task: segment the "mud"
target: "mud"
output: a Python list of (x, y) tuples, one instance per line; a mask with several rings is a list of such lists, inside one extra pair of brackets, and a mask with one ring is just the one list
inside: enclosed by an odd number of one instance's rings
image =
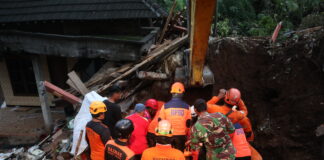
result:
[[(233, 87), (241, 89), (242, 97), (248, 107), (249, 111), (248, 117), (251, 119), (256, 136), (255, 141), (252, 145), (260, 152), (265, 160), (287, 160), (291, 159), (306, 160), (314, 160), (321, 159), (321, 148), (320, 139), (315, 136), (315, 128), (324, 122), (324, 80), (323, 76), (324, 68), (324, 29), (319, 31), (302, 35), (295, 35), (291, 37), (274, 44), (270, 44), (267, 38), (229, 38), (217, 39), (210, 42), (207, 61), (215, 76), (215, 85), (202, 88), (191, 88), (187, 89), (185, 99), (189, 104), (193, 104), (195, 99), (200, 98), (209, 99), (213, 95), (217, 95), (220, 88), (229, 88)], [(171, 98), (169, 92), (170, 82), (166, 81), (164, 82), (156, 82), (143, 90), (138, 99), (140, 102), (152, 97), (157, 99), (167, 101)]]
[(270, 45), (267, 39), (259, 38), (227, 38), (210, 43), (208, 62), (214, 73), (216, 82), (213, 89), (214, 94), (217, 94), (220, 88), (228, 88), (235, 87), (241, 90), (243, 99), (246, 103), (249, 109), (249, 117), (252, 121), (256, 135), (254, 145), (262, 154), (266, 160), (291, 159), (304, 159), (311, 160), (320, 159), (320, 142), (316, 137), (314, 132), (317, 126), (324, 123), (324, 80), (323, 76), (324, 68), (324, 31), (322, 30), (315, 33), (308, 34), (282, 41), (279, 46), (274, 46)]

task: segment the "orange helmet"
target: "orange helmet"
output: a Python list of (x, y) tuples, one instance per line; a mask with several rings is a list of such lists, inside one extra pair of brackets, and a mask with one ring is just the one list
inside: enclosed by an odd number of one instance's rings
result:
[(90, 105), (90, 113), (93, 114), (103, 113), (107, 111), (106, 105), (101, 101), (93, 101)]
[(174, 93), (181, 94), (185, 92), (185, 88), (183, 84), (180, 82), (176, 82), (172, 85), (171, 90), (171, 92), (169, 93), (173, 93), (174, 95)]
[(225, 102), (231, 105), (237, 105), (241, 98), (241, 94), (239, 90), (235, 88), (233, 88), (229, 89), (227, 92), (226, 90), (225, 98)]
[(171, 124), (168, 120), (161, 120), (158, 124), (157, 128), (156, 129), (156, 133), (154, 133), (158, 136), (163, 136), (172, 137), (172, 133)]
[(158, 102), (154, 99), (149, 99), (145, 102), (145, 106), (148, 107), (153, 108), (151, 109), (157, 110), (158, 108)]

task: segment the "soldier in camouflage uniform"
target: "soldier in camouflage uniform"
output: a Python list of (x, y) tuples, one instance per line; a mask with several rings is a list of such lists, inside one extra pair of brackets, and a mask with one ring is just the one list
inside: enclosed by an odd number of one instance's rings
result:
[(202, 145), (205, 145), (207, 152), (206, 154), (207, 160), (234, 160), (236, 151), (233, 145), (229, 134), (234, 134), (235, 128), (231, 122), (227, 117), (220, 113), (209, 114), (206, 110), (207, 110), (206, 102), (202, 99), (198, 99), (194, 104), (195, 110), (199, 116), (197, 121), (191, 129), (191, 135), (190, 142), (194, 160), (197, 160), (198, 158), (199, 151)]

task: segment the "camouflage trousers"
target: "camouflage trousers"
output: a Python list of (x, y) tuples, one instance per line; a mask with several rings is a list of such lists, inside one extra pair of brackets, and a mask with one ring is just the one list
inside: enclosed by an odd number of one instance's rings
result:
[(232, 148), (231, 146), (229, 149), (219, 148), (212, 148), (206, 147), (207, 151), (206, 156), (206, 160), (235, 160), (235, 152), (236, 152), (234, 147)]

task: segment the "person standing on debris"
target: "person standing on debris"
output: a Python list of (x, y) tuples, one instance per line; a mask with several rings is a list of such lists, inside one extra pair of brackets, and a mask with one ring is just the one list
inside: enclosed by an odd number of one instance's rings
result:
[(134, 130), (130, 138), (130, 142), (129, 145), (130, 149), (134, 151), (136, 155), (136, 159), (141, 159), (141, 156), (143, 152), (148, 146), (146, 137), (147, 133), (148, 126), (149, 124), (148, 120), (144, 117), (146, 108), (144, 104), (143, 104), (140, 103), (135, 105), (135, 110), (134, 108), (135, 113), (127, 117), (126, 118), (132, 121), (134, 125)]
[(135, 155), (133, 151), (129, 148), (127, 147), (131, 133), (134, 131), (134, 126), (132, 122), (128, 119), (122, 119), (116, 123), (116, 125), (114, 129), (116, 132), (116, 137), (118, 137), (114, 140), (111, 140), (107, 142), (105, 150), (105, 160), (133, 160), (135, 159), (134, 155)]
[(147, 136), (148, 146), (150, 147), (154, 147), (156, 145), (155, 134), (155, 129), (157, 128), (159, 115), (161, 107), (164, 105), (164, 102), (155, 100), (156, 99), (150, 99), (146, 101), (145, 105), (148, 106), (153, 107), (151, 108), (156, 108), (157, 111), (156, 112), (154, 116), (151, 117), (154, 117), (150, 123), (148, 127), (148, 131)]
[(207, 160), (234, 160), (236, 152), (231, 140), (232, 133), (236, 130), (232, 123), (227, 117), (222, 114), (217, 112), (218, 113), (211, 114), (207, 112), (207, 106), (205, 100), (201, 99), (196, 100), (194, 105), (195, 111), (198, 115), (198, 119), (191, 129), (190, 141), (190, 145), (192, 152), (193, 160), (198, 160), (199, 151), (203, 144), (206, 148), (207, 153), (206, 154)]
[(254, 140), (254, 136), (251, 123), (248, 117), (247, 118), (248, 111), (246, 106), (241, 98), (241, 94), (239, 90), (235, 88), (230, 89), (226, 91), (225, 89), (220, 89), (218, 96), (211, 97), (213, 98), (207, 102), (208, 107), (207, 110), (210, 114), (211, 113), (219, 112), (225, 115), (231, 120), (233, 124), (237, 123), (241, 124), (247, 137), (247, 138), (250, 142)]
[(173, 135), (172, 139), (173, 143), (173, 147), (180, 150), (180, 151), (184, 151), (185, 147), (185, 143), (187, 139), (186, 134), (187, 136), (191, 123), (191, 113), (189, 109), (189, 105), (182, 100), (185, 90), (185, 88), (183, 84), (179, 82), (177, 82), (172, 85), (171, 89), (172, 99), (163, 106), (160, 112), (160, 120), (168, 120), (171, 124), (173, 127)]
[(235, 132), (231, 138), (232, 138), (232, 142), (236, 150), (235, 159), (236, 160), (251, 160), (251, 152), (250, 145), (247, 140), (243, 129), (241, 125), (239, 123), (235, 123), (237, 124), (234, 124), (235, 128)]
[(171, 124), (169, 121), (165, 120), (161, 120), (158, 124), (158, 126), (155, 133), (156, 135), (156, 139), (157, 143), (155, 147), (150, 148), (146, 149), (143, 153), (142, 160), (185, 160), (185, 156), (184, 156), (183, 152), (180, 151), (171, 147), (172, 133)]
[(108, 89), (108, 95), (107, 100), (103, 101), (107, 107), (108, 112), (105, 112), (105, 118), (103, 121), (103, 123), (107, 125), (110, 129), (112, 137), (115, 138), (116, 138), (115, 134), (112, 129), (113, 129), (117, 121), (120, 121), (118, 120), (122, 119), (122, 115), (120, 106), (117, 104), (116, 103), (121, 97), (121, 88), (116, 85), (114, 85), (109, 88)]
[(107, 141), (111, 139), (109, 128), (104, 124), (103, 125), (102, 121), (106, 115), (104, 114), (107, 110), (106, 106), (103, 102), (99, 101), (95, 101), (91, 103), (90, 108), (90, 112), (93, 118), (90, 122), (87, 123), (86, 128), (86, 139), (90, 147), (90, 156), (92, 160), (104, 160), (104, 155), (105, 145)]

